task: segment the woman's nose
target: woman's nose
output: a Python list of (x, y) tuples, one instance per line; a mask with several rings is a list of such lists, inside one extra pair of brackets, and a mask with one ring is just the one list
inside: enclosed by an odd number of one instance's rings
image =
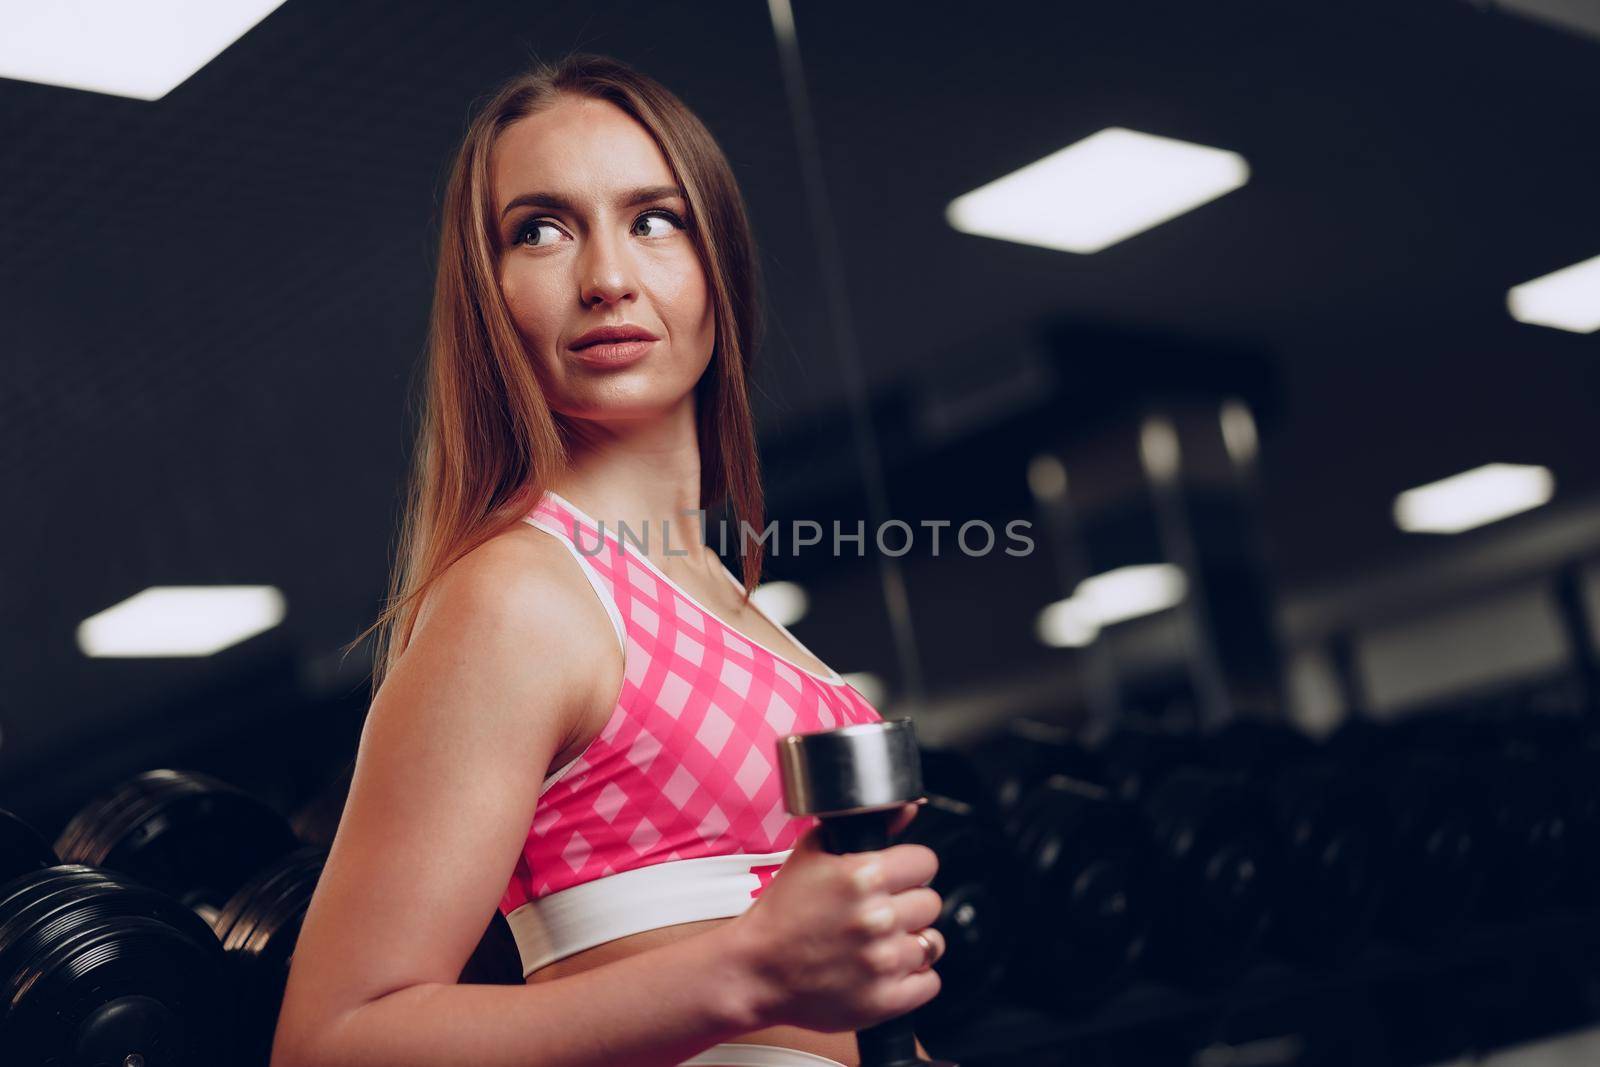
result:
[(636, 295), (636, 282), (624, 243), (621, 239), (603, 236), (590, 237), (580, 259), (581, 281), (580, 299), (584, 305), (611, 303)]

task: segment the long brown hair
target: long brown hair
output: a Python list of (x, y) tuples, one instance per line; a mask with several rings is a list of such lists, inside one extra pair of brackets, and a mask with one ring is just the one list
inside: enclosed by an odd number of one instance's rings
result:
[[(375, 622), (346, 647), (348, 651), (376, 630), (372, 684), (374, 696), (409, 641), (425, 591), (458, 559), (512, 525), (533, 508), (568, 456), (560, 416), (551, 410), (503, 301), (496, 268), (500, 250), (490, 176), (490, 155), (496, 139), (510, 124), (552, 106), (565, 94), (610, 101), (640, 123), (653, 137), (682, 187), (689, 206), (689, 226), (714, 305), (716, 337), (711, 363), (695, 387), (697, 434), (701, 457), (701, 504), (708, 512), (725, 503), (748, 529), (763, 529), (763, 500), (747, 384), (761, 326), (758, 261), (743, 199), (724, 153), (698, 117), (658, 81), (611, 57), (577, 52), (553, 64), (542, 63), (508, 80), (475, 112), (454, 159), (443, 198), (438, 258), (419, 420), (399, 541), (385, 607)], [(762, 541), (740, 537), (746, 597), (760, 579)]]

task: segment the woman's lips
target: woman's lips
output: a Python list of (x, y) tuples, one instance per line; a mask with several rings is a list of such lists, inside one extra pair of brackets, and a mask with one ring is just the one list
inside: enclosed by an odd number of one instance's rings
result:
[(611, 368), (629, 364), (643, 357), (657, 341), (653, 340), (634, 339), (632, 340), (598, 343), (572, 350), (574, 357), (580, 361), (593, 366)]

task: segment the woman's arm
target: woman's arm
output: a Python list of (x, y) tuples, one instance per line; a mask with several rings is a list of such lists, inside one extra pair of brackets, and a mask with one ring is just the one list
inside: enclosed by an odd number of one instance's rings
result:
[(432, 592), (409, 645), (375, 698), (362, 733), (349, 799), (296, 946), (274, 1046), (273, 1067), (514, 1067), (620, 1067), (625, 1064), (671, 1064), (760, 1023), (758, 1006), (744, 1004), (741, 956), (733, 938), (694, 937), (599, 968), (530, 987), (458, 986), (455, 981), (510, 880), (534, 812), (542, 779), (559, 753), (600, 706), (609, 706), (621, 684), (623, 663), (608, 616), (563, 546), (531, 529), (497, 538), (456, 563)]
[(742, 968), (724, 926), (589, 970), (525, 987), (431, 984), (409, 987), (373, 1001), (345, 1015), (303, 1058), (274, 1057), (273, 1067), (451, 1067), (462, 1064), (486, 1067), (671, 1067), (708, 1047), (762, 1027)]

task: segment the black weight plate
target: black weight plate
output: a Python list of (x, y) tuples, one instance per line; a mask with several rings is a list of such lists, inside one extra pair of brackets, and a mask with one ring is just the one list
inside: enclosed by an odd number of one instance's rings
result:
[(271, 1043), (297, 938), (329, 850), (322, 846), (305, 846), (282, 857), (242, 886), (219, 914), (213, 928), (226, 953), (238, 999), (233, 1015), (242, 1064), (266, 1064), (270, 1057)]
[(1253, 788), (1231, 776), (1191, 767), (1173, 772), (1146, 803), (1164, 886), (1160, 944), (1163, 949), (1162, 968), (1170, 977), (1208, 982), (1235, 977), (1255, 954), (1273, 925), (1275, 907), (1280, 903), (1281, 863), (1276, 832), (1267, 814), (1268, 804)]
[(1375, 787), (1358, 770), (1330, 764), (1310, 764), (1279, 776), (1273, 787), (1274, 809), (1284, 863), (1283, 906), (1272, 938), (1281, 955), (1304, 962), (1326, 963), (1351, 959), (1365, 945), (1381, 899), (1390, 864), (1388, 831), (1392, 821)]
[(1017, 891), (1021, 876), (997, 826), (969, 804), (931, 793), (908, 827), (892, 843), (920, 843), (934, 850), (940, 862), (931, 886), (942, 898), (941, 914), (933, 925), (946, 939), (945, 953), (935, 966), (941, 978), (941, 993), (924, 1017), (944, 1024), (976, 1010), (1001, 982), (1017, 945)]
[[(1082, 745), (1075, 731), (1061, 725), (1028, 718), (1008, 720), (1006, 728), (969, 749), (943, 757), (935, 750), (930, 777), (924, 777), (929, 793), (939, 793), (974, 804), (984, 814), (1006, 818), (1037, 783), (1056, 773), (1096, 781), (1101, 779), (1099, 760)], [(925, 768), (929, 759), (925, 751)]]
[(300, 844), (286, 819), (265, 803), (219, 780), (191, 772), (156, 770), (138, 776), (82, 810), (64, 830), (56, 845), (63, 860), (119, 870), (180, 900), (211, 918), (252, 875)]
[(1018, 995), (1051, 1006), (1076, 1009), (1121, 989), (1141, 971), (1153, 937), (1160, 888), (1155, 879), (1153, 849), (1147, 825), (1137, 808), (1112, 798), (1105, 788), (1058, 774), (1039, 784), (1023, 801), (1014, 818), (1012, 845), (1024, 875), (1020, 922), (1035, 935), (1021, 945)]
[(84, 1067), (122, 1063), (128, 1054), (139, 1053), (148, 1067), (197, 1067), (226, 1061), (226, 1034), (221, 1024), (229, 998), (220, 946), (195, 913), (157, 892), (112, 874), (77, 865), (63, 865), (18, 878), (0, 887), (0, 993), (5, 1009), (0, 1021), (0, 1061)]
[(1203, 763), (1206, 757), (1199, 741), (1191, 736), (1138, 728), (1124, 728), (1109, 734), (1095, 751), (1101, 767), (1092, 780), (1107, 787), (1115, 799), (1130, 803), (1142, 803), (1149, 799), (1168, 778), (1182, 768)]
[(1404, 755), (1383, 760), (1380, 772), (1386, 806), (1393, 818), (1390, 837), (1391, 870), (1378, 918), (1379, 929), (1388, 937), (1406, 944), (1432, 946), (1451, 943), (1475, 913), (1488, 879), (1490, 818), (1481, 788), (1461, 767), (1458, 760), (1430, 755)]
[(171, 898), (114, 873), (78, 865), (62, 865), (17, 878), (0, 887), (0, 982), (33, 966), (33, 953), (53, 951), (59, 939), (73, 936), (74, 931), (123, 918), (147, 919), (162, 923), (188, 937), (209, 944), (216, 939), (194, 913)]

